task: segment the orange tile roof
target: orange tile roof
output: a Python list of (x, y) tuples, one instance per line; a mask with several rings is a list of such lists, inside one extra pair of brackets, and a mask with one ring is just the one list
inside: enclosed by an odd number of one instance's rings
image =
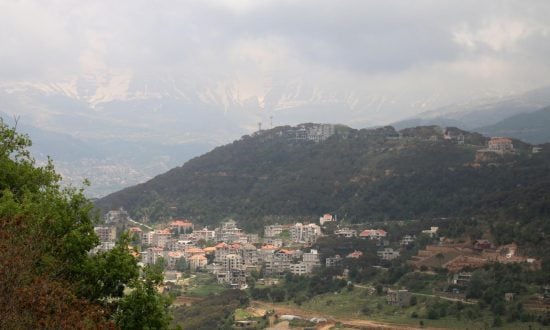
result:
[(362, 256), (364, 254), (360, 251), (357, 251), (357, 250), (347, 255), (347, 258), (358, 258)]
[(193, 223), (188, 220), (184, 219), (177, 219), (179, 220), (174, 220), (170, 222), (170, 226), (177, 227), (189, 227), (193, 226)]
[(187, 253), (204, 253), (204, 250), (200, 248), (192, 247), (189, 248), (184, 251)]

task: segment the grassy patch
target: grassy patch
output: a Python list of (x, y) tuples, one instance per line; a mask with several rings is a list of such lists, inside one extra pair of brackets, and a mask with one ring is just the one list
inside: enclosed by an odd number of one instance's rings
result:
[(254, 316), (244, 309), (243, 309), (240, 308), (235, 310), (235, 315), (234, 313), (235, 319), (236, 321), (243, 320), (247, 320), (253, 318)]
[(188, 284), (185, 290), (185, 294), (191, 296), (197, 296), (202, 297), (207, 296), (211, 294), (218, 294), (223, 292), (227, 290), (225, 286), (218, 284), (215, 277), (210, 274), (197, 274), (194, 278), (190, 279)]
[[(487, 310), (479, 311), (478, 306), (468, 306), (458, 315), (439, 316), (435, 319), (428, 319), (428, 308), (440, 299), (418, 296), (418, 303), (414, 306), (404, 307), (392, 306), (387, 304), (385, 296), (368, 295), (364, 289), (356, 288), (350, 292), (345, 290), (337, 294), (332, 293), (319, 295), (305, 302), (301, 306), (289, 305), (316, 313), (325, 317), (332, 317), (340, 320), (353, 319), (365, 319), (383, 322), (419, 326), (458, 329), (475, 329), (490, 328), (493, 323), (493, 317)], [(535, 329), (541, 328), (541, 324), (516, 322), (508, 324), (504, 322), (501, 328), (508, 329), (529, 329), (529, 324)], [(468, 312), (467, 308), (475, 309), (479, 312), (472, 318), (467, 316)]]

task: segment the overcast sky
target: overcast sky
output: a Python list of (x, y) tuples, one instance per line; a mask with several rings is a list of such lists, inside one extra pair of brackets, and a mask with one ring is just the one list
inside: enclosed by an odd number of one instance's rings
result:
[[(0, 0), (0, 81), (32, 80), (37, 81), (55, 81), (71, 75), (93, 75), (98, 72), (129, 73), (137, 77), (168, 74), (190, 78), (197, 81), (228, 81), (235, 85), (242, 97), (262, 96), (271, 84), (298, 80), (319, 84), (324, 88), (355, 90), (408, 104), (434, 99), (427, 107), (465, 100), (469, 97), (523, 91), (550, 84), (550, 1), (461, 0), (369, 1), (364, 0), (266, 1), (253, 0), (215, 1), (81, 1), (20, 1)], [(377, 115), (379, 120), (397, 119), (425, 109), (418, 104), (413, 107), (395, 107)]]

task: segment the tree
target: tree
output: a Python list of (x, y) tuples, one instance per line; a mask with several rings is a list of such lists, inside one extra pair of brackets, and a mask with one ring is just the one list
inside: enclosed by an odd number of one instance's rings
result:
[(158, 293), (156, 287), (162, 283), (163, 279), (161, 267), (148, 265), (143, 268), (143, 278), (134, 280), (131, 286), (132, 292), (121, 298), (115, 317), (117, 326), (121, 329), (168, 329), (171, 319), (168, 312), (168, 309), (171, 303), (170, 299)]
[(176, 260), (175, 268), (177, 271), (184, 272), (189, 269), (188, 263), (186, 262), (185, 258), (180, 258)]
[[(140, 286), (139, 271), (136, 260), (130, 253), (127, 236), (123, 236), (114, 249), (108, 252), (92, 256), (88, 252), (100, 242), (92, 227), (99, 217), (93, 212), (93, 205), (84, 195), (82, 189), (60, 188), (60, 177), (55, 171), (51, 160), (44, 166), (37, 166), (28, 149), (31, 145), (29, 138), (6, 126), (0, 119), (0, 251), (0, 328), (111, 328), (115, 326), (113, 312), (117, 311), (117, 326), (129, 328), (120, 319), (127, 310), (117, 307), (132, 297), (123, 296), (124, 290), (130, 283), (134, 288), (134, 292), (141, 293), (142, 300), (134, 299), (133, 309), (149, 310), (152, 300), (160, 300), (164, 307), (168, 301), (151, 289), (151, 285)], [(157, 321), (168, 318), (167, 309), (161, 308), (150, 314), (144, 314), (144, 324), (163, 325)], [(155, 283), (162, 281), (162, 274), (153, 276)]]

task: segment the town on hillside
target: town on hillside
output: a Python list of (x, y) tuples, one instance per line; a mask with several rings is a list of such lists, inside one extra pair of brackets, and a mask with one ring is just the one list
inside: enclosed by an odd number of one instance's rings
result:
[[(523, 255), (519, 246), (515, 243), (499, 246), (485, 239), (458, 242), (440, 235), (439, 227), (433, 226), (414, 232), (400, 233), (398, 237), (393, 237), (382, 227), (372, 228), (365, 225), (347, 225), (330, 214), (325, 214), (317, 221), (309, 223), (279, 224), (266, 225), (262, 233), (249, 233), (239, 228), (236, 221), (230, 220), (221, 223), (219, 227), (213, 229), (197, 227), (192, 221), (185, 219), (172, 219), (167, 223), (153, 228), (132, 220), (126, 211), (122, 209), (108, 212), (105, 217), (105, 224), (94, 228), (102, 243), (92, 253), (113, 249), (116, 240), (123, 230), (130, 232), (135, 255), (143, 265), (162, 262), (165, 269), (164, 273), (166, 282), (179, 283), (186, 273), (208, 273), (213, 275), (219, 284), (236, 289), (245, 289), (251, 274), (261, 274), (261, 283), (276, 283), (277, 279), (288, 273), (295, 275), (310, 275), (321, 267), (328, 268), (341, 266), (344, 260), (350, 261), (359, 260), (367, 254), (376, 255), (381, 269), (390, 262), (409, 255), (405, 262), (417, 272), (432, 272), (444, 269), (448, 274), (448, 281), (452, 289), (449, 294), (460, 294), (460, 287), (471, 279), (472, 271), (492, 263), (510, 264), (515, 263), (525, 265), (533, 269), (541, 268), (540, 260)], [(354, 250), (344, 255), (321, 252), (314, 247), (321, 238), (329, 238), (337, 242), (355, 239), (368, 241), (368, 249)], [(399, 304), (408, 304), (407, 299), (403, 300), (402, 296), (409, 297), (407, 288), (400, 288), (396, 291), (388, 288), (388, 296), (399, 295)], [(428, 243), (411, 256), (410, 247), (421, 238)], [(343, 275), (348, 275), (345, 269)]]

